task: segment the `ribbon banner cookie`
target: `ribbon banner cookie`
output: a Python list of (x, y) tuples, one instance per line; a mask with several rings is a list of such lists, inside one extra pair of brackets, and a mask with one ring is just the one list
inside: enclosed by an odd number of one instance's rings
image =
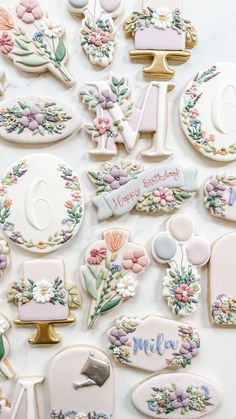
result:
[(56, 77), (69, 86), (74, 85), (74, 79), (65, 66), (68, 56), (67, 50), (63, 40), (63, 36), (65, 31), (63, 25), (58, 21), (48, 16), (46, 12), (38, 0), (18, 0), (11, 10), (4, 6), (0, 6), (0, 54), (7, 57), (21, 70), (30, 73), (41, 73), (49, 71)]
[(29, 339), (29, 344), (54, 344), (60, 342), (60, 337), (55, 333), (53, 325), (65, 325), (75, 322), (75, 317), (70, 312), (69, 308), (77, 308), (81, 306), (81, 296), (75, 284), (71, 282), (65, 282), (65, 274), (64, 265), (62, 260), (40, 260), (35, 259), (30, 261), (24, 262), (24, 277), (12, 283), (11, 288), (7, 290), (8, 302), (16, 304), (18, 307), (19, 318), (15, 321), (15, 325), (25, 326), (29, 325), (36, 326), (37, 330), (37, 334)]
[(217, 174), (216, 176), (212, 176), (206, 183), (204, 189), (205, 195), (204, 202), (206, 207), (210, 212), (212, 216), (236, 222), (236, 176), (233, 174)]
[(109, 81), (99, 81), (86, 84), (80, 92), (83, 101), (88, 107), (90, 112), (95, 113), (96, 117), (91, 124), (86, 124), (86, 129), (88, 133), (92, 137), (92, 141), (97, 144), (96, 148), (90, 150), (90, 154), (100, 156), (105, 156), (110, 157), (118, 154), (117, 144), (122, 143), (129, 154), (134, 147), (139, 137), (145, 135), (151, 138), (152, 145), (150, 149), (142, 151), (142, 155), (148, 157), (167, 157), (173, 153), (166, 146), (168, 119), (168, 92), (174, 89), (175, 85), (164, 82), (151, 82), (146, 92), (142, 107), (137, 107), (134, 103), (128, 81), (125, 77), (118, 77), (112, 76)]
[[(0, 235), (0, 278), (2, 277), (5, 271), (8, 267), (10, 263), (10, 256), (9, 258), (10, 250), (8, 244)], [(1, 186), (0, 188), (0, 197), (1, 195)]]
[(88, 247), (85, 257), (85, 264), (81, 268), (81, 278), (84, 288), (91, 300), (91, 305), (88, 318), (88, 328), (94, 327), (100, 316), (105, 314), (136, 295), (138, 284), (138, 277), (148, 266), (150, 262), (146, 249), (144, 247), (129, 241), (130, 232), (124, 230), (112, 229), (104, 232), (101, 240), (97, 240)]
[(103, 67), (107, 67), (113, 60), (116, 46), (116, 28), (113, 21), (121, 12), (123, 8), (123, 0), (68, 0), (69, 10), (73, 13), (80, 16), (84, 16), (80, 33), (81, 45), (90, 60), (92, 64)]
[(109, 348), (114, 358), (121, 364), (153, 372), (159, 372), (166, 368), (174, 369), (179, 368), (185, 368), (192, 363), (199, 353), (200, 341), (198, 331), (190, 325), (156, 316), (157, 315), (149, 315), (143, 319), (139, 318), (123, 317), (117, 320), (114, 327), (108, 331)]
[(101, 221), (111, 217), (124, 215), (133, 209), (149, 214), (160, 213), (166, 213), (180, 209), (186, 200), (190, 199), (198, 188), (196, 180), (197, 174), (197, 169), (193, 168), (182, 168), (179, 164), (157, 165), (153, 168), (144, 171), (143, 167), (139, 164), (125, 161), (110, 163), (105, 163), (100, 170), (92, 170), (88, 172), (89, 177), (93, 183), (97, 186), (97, 197), (92, 200), (93, 204), (98, 208), (98, 219)]
[(58, 353), (53, 360), (50, 366), (48, 380), (50, 404), (50, 417), (57, 419), (67, 418), (72, 419), (78, 418), (85, 419), (110, 419), (113, 417), (114, 403), (114, 377), (111, 363), (105, 353), (93, 347), (87, 346), (73, 346)]
[(152, 253), (157, 262), (170, 265), (163, 280), (163, 296), (166, 298), (168, 305), (176, 316), (187, 316), (197, 310), (199, 295), (201, 291), (200, 280), (201, 278), (198, 271), (198, 267), (204, 266), (208, 261), (210, 257), (210, 247), (207, 241), (203, 238), (194, 235), (194, 225), (192, 220), (189, 216), (182, 214), (176, 214), (168, 221), (165, 233), (160, 233), (154, 238), (152, 248)]
[(134, 11), (126, 20), (123, 25), (125, 34), (133, 37), (134, 41), (135, 49), (128, 54), (133, 59), (147, 59), (152, 60), (151, 66), (143, 68), (143, 74), (147, 77), (165, 80), (169, 80), (175, 75), (175, 71), (169, 67), (168, 60), (179, 62), (185, 62), (191, 57), (191, 53), (185, 49), (193, 48), (197, 42), (197, 35), (196, 30), (190, 21), (183, 18), (183, 9), (182, 0), (142, 0), (143, 9), (140, 11)]

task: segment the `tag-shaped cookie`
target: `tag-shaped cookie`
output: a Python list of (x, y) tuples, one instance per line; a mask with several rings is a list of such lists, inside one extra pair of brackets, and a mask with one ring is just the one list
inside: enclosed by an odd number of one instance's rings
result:
[(68, 56), (67, 50), (63, 40), (63, 36), (65, 31), (63, 25), (57, 20), (48, 16), (46, 12), (38, 0), (18, 0), (11, 10), (4, 6), (0, 6), (0, 52), (2, 56), (5, 56), (12, 60), (15, 66), (24, 71), (30, 73), (41, 73), (49, 71), (56, 77), (69, 86), (74, 85), (74, 79), (65, 66)]
[(84, 288), (91, 300), (91, 305), (88, 317), (88, 328), (94, 327), (100, 316), (107, 313), (129, 299), (136, 295), (138, 284), (138, 277), (148, 266), (150, 262), (146, 249), (142, 246), (129, 241), (130, 234), (128, 231), (119, 229), (112, 229), (104, 232), (101, 240), (94, 241), (88, 248), (85, 255), (85, 264), (81, 268), (81, 278)]
[(236, 207), (235, 203), (236, 199), (236, 175), (232, 174), (221, 173), (211, 177), (206, 183), (204, 189), (205, 196), (204, 201), (206, 207), (210, 212), (212, 216), (236, 222)]
[(97, 143), (97, 147), (91, 150), (89, 154), (110, 157), (118, 154), (117, 143), (123, 144), (127, 152), (130, 153), (139, 137), (145, 134), (151, 138), (152, 143), (151, 148), (142, 152), (142, 155), (148, 157), (165, 157), (174, 153), (166, 147), (168, 119), (168, 92), (174, 89), (175, 85), (163, 82), (151, 82), (148, 88), (143, 102), (141, 107), (137, 107), (134, 103), (129, 86), (128, 81), (125, 77), (117, 77), (113, 76), (107, 81), (97, 81), (86, 84), (80, 92), (83, 102), (88, 105), (90, 112), (95, 113), (96, 117), (91, 124), (86, 124), (86, 130), (92, 138), (93, 142)]
[(60, 342), (60, 338), (53, 329), (53, 325), (68, 324), (75, 322), (75, 317), (70, 312), (69, 308), (78, 308), (81, 304), (81, 296), (75, 284), (71, 282), (65, 283), (65, 275), (64, 264), (62, 260), (46, 260), (36, 259), (24, 262), (24, 277), (14, 282), (7, 292), (9, 303), (15, 303), (18, 307), (18, 318), (14, 323), (22, 326), (32, 325), (37, 327), (37, 334), (29, 339), (29, 344), (51, 344)]
[(235, 134), (236, 130), (235, 117), (236, 95), (236, 63), (222, 62), (205, 69), (197, 73), (187, 86), (181, 99), (180, 108), (180, 116), (183, 129), (188, 139), (197, 151), (210, 159), (218, 161), (231, 161), (236, 159), (236, 149)]
[(185, 202), (191, 198), (198, 189), (196, 178), (197, 178), (197, 168), (183, 168), (180, 164), (174, 163), (163, 165), (157, 165), (144, 171), (142, 164), (126, 161), (118, 161), (110, 163), (106, 163), (98, 170), (90, 170), (88, 173), (90, 179), (97, 187), (97, 197), (92, 199), (93, 204), (98, 208), (98, 216), (99, 222), (113, 216), (120, 216), (125, 214), (134, 209), (148, 214), (173, 212), (181, 208)]
[(175, 75), (175, 71), (168, 66), (168, 60), (179, 62), (187, 61), (191, 56), (190, 52), (185, 49), (193, 48), (197, 42), (197, 35), (196, 30), (190, 21), (183, 18), (183, 9), (182, 0), (142, 0), (142, 5), (143, 9), (139, 11), (135, 11), (128, 17), (124, 23), (124, 30), (125, 34), (134, 37), (134, 43), (135, 49), (129, 53), (131, 58), (136, 59), (152, 59), (152, 65), (143, 69), (143, 74), (147, 77), (169, 80)]
[[(10, 255), (10, 250), (7, 242), (0, 236), (0, 279), (9, 265), (10, 263), (10, 258), (9, 253)], [(5, 189), (0, 187), (0, 198), (2, 193), (3, 195), (5, 191)]]
[(200, 279), (201, 279), (198, 268), (205, 265), (208, 261), (210, 256), (210, 247), (208, 243), (205, 239), (194, 234), (194, 225), (192, 220), (189, 216), (179, 213), (170, 218), (167, 224), (166, 232), (160, 233), (153, 239), (152, 252), (153, 256), (159, 263), (168, 264), (169, 267), (163, 280), (163, 296), (166, 298), (168, 305), (176, 316), (186, 316), (196, 311), (197, 309), (199, 294), (201, 292)]
[(191, 418), (198, 418), (211, 413), (219, 406), (222, 400), (221, 394), (214, 383), (210, 380), (201, 376), (192, 374), (177, 373), (175, 374), (166, 374), (154, 376), (145, 380), (134, 389), (132, 396), (132, 400), (136, 408), (143, 413), (151, 417), (163, 419), (168, 417), (168, 419)]
[(88, 346), (73, 346), (58, 353), (53, 360), (50, 367), (48, 379), (50, 404), (50, 417), (57, 419), (65, 418), (72, 419), (76, 418), (83, 419), (111, 419), (114, 408), (114, 380), (112, 366), (106, 354), (98, 349)]
[(10, 404), (5, 398), (1, 398), (0, 405), (1, 419), (38, 419), (38, 414), (37, 401), (35, 391), (35, 386), (40, 383), (44, 381), (44, 376), (33, 376), (31, 377), (20, 377), (17, 382), (13, 398)]
[(8, 339), (5, 334), (11, 328), (10, 323), (7, 318), (0, 313), (0, 376), (4, 378), (5, 379), (11, 379), (13, 378), (15, 374), (14, 370), (8, 360), (8, 355), (10, 351), (10, 344)]
[(90, 60), (92, 64), (103, 67), (107, 67), (113, 60), (116, 47), (116, 28), (113, 19), (119, 15), (123, 8), (123, 0), (68, 0), (69, 9), (73, 13), (80, 16), (84, 16), (82, 23), (82, 28), (80, 32), (81, 45)]
[(159, 372), (166, 368), (174, 369), (179, 368), (185, 368), (190, 365), (199, 352), (200, 342), (198, 331), (190, 325), (184, 323), (178, 322), (153, 315), (150, 315), (142, 319), (138, 318), (124, 317), (117, 319), (114, 327), (108, 331), (109, 348), (113, 356), (119, 363), (152, 372)]
[(73, 238), (78, 231), (80, 227), (84, 210), (83, 199), (80, 182), (77, 175), (72, 168), (63, 161), (55, 156), (50, 154), (40, 154), (36, 153), (25, 157), (11, 165), (0, 180), (0, 190), (4, 191), (0, 195), (0, 225), (7, 236), (15, 243), (26, 250), (37, 253), (49, 253), (56, 250)]

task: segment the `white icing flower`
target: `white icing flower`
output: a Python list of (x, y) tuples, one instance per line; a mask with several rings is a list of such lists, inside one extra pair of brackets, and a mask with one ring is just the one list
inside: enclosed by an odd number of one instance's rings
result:
[(120, 350), (121, 349), (117, 347), (113, 349), (113, 354), (119, 356), (121, 352)]
[(56, 20), (51, 18), (48, 18), (41, 22), (40, 27), (42, 31), (45, 35), (46, 36), (50, 38), (55, 38), (59, 37), (63, 34), (64, 30), (64, 29), (60, 22)]
[(3, 254), (7, 254), (9, 253), (9, 249), (8, 245), (6, 241), (2, 239), (0, 239), (0, 253)]
[(117, 289), (116, 290), (118, 294), (124, 298), (134, 297), (136, 289), (138, 284), (137, 280), (131, 275), (127, 275), (123, 277), (117, 285)]
[(155, 28), (162, 29), (164, 30), (171, 27), (173, 19), (171, 10), (167, 8), (159, 8), (161, 9), (157, 9), (153, 14), (153, 17), (151, 21), (153, 24)]
[(44, 279), (43, 279), (38, 282), (36, 282), (36, 287), (33, 288), (33, 299), (38, 303), (45, 303), (49, 302), (51, 298), (53, 298), (54, 295), (53, 284), (49, 282)]
[(80, 412), (76, 414), (75, 419), (87, 419), (87, 415), (85, 413), (81, 412)]
[(0, 316), (0, 334), (3, 334), (9, 329), (10, 325), (6, 318), (2, 316)]

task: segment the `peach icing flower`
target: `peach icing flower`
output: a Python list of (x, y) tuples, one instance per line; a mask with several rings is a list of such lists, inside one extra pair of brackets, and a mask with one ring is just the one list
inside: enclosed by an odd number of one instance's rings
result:
[(126, 269), (130, 269), (135, 273), (137, 274), (147, 266), (149, 262), (149, 260), (145, 253), (143, 249), (141, 249), (137, 248), (137, 249), (127, 251), (124, 255), (123, 258), (123, 267)]
[(70, 201), (66, 201), (65, 206), (66, 208), (71, 209), (73, 207), (73, 203)]
[(36, 0), (20, 0), (19, 4), (17, 5), (16, 10), (17, 17), (21, 19), (24, 23), (29, 24), (34, 23), (35, 20), (40, 19), (43, 17), (43, 11), (39, 5), (38, 1)]
[(0, 30), (9, 30), (13, 29), (13, 21), (10, 14), (8, 12), (4, 6), (0, 6)]
[(12, 200), (8, 199), (6, 199), (3, 204), (4, 207), (8, 207), (9, 208), (12, 204)]
[(104, 239), (107, 245), (112, 252), (115, 252), (119, 250), (123, 245), (125, 239), (125, 235), (123, 231), (119, 230), (111, 230), (104, 233)]

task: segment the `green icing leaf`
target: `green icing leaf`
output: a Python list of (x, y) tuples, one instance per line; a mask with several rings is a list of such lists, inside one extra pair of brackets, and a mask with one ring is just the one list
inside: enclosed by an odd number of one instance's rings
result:
[(56, 50), (55, 56), (57, 61), (60, 62), (62, 62), (66, 55), (66, 50), (63, 40), (62, 42), (62, 38), (61, 40), (60, 38), (58, 46)]
[(101, 307), (101, 312), (106, 312), (117, 306), (122, 300), (122, 297), (115, 299), (110, 301), (103, 305), (102, 309)]
[(17, 63), (20, 64), (30, 67), (39, 67), (49, 63), (45, 60), (44, 59), (39, 57), (34, 57), (36, 58), (28, 59), (27, 58), (20, 60), (16, 60)]
[(5, 351), (3, 341), (3, 337), (4, 336), (0, 335), (0, 360), (1, 362), (4, 357), (5, 353)]
[(97, 300), (97, 293), (92, 281), (90, 280), (92, 279), (88, 278), (85, 274), (83, 274), (86, 288), (88, 294), (95, 300)]

